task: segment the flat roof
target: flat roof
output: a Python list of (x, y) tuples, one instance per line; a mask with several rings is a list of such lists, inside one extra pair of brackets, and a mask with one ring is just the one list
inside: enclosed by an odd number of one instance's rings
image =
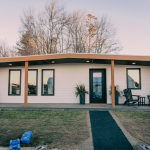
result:
[(145, 56), (129, 55), (116, 55), (100, 54), (96, 54), (80, 53), (65, 53), (63, 54), (57, 54), (41, 55), (24, 56), (10, 57), (6, 57), (0, 58), (0, 63), (7, 62), (16, 62), (27, 61), (44, 60), (56, 59), (71, 58), (89, 59), (99, 59), (116, 60), (127, 60), (144, 61), (150, 61), (150, 56)]
[[(0, 58), (0, 67), (8, 67), (9, 62), (10, 63), (14, 63), (14, 66), (24, 66), (24, 62), (27, 61), (29, 62), (29, 65), (37, 65), (44, 64), (44, 62), (47, 64), (51, 64), (51, 60), (55, 60), (59, 63), (72, 62), (85, 62), (85, 60), (91, 60), (92, 63), (94, 59), (95, 64), (96, 63), (103, 63), (110, 64), (111, 62), (111, 60), (115, 60), (115, 64), (128, 65), (132, 64), (132, 62), (136, 62), (137, 65), (141, 65), (148, 66), (150, 65), (150, 56), (146, 56), (128, 55), (118, 55), (102, 54), (76, 53), (66, 53), (62, 54), (58, 54), (40, 55), (24, 56), (12, 57), (8, 57)], [(69, 61), (64, 61), (67, 60)], [(61, 60), (63, 61), (60, 61)], [(81, 61), (82, 60), (84, 61)]]

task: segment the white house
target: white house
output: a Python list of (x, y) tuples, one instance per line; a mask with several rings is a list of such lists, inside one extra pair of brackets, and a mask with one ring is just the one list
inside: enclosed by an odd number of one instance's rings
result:
[[(114, 94), (114, 88), (113, 89), (112, 96), (109, 95), (110, 86), (119, 85), (121, 91), (122, 90), (129, 88), (131, 89), (133, 95), (138, 95), (145, 96), (150, 95), (150, 87), (149, 89), (150, 81), (150, 56), (138, 56), (116, 55), (92, 54), (78, 54), (70, 53), (66, 54), (54, 54), (50, 55), (30, 56), (7, 58), (0, 58), (0, 103), (24, 103), (25, 108), (28, 103), (79, 103), (79, 97), (76, 98), (75, 93), (75, 88), (76, 84), (84, 84), (86, 88), (91, 94), (86, 94), (85, 103), (89, 104), (93, 103), (104, 104), (112, 104), (113, 109), (115, 107)], [(119, 104), (123, 104), (126, 98), (122, 96), (123, 97), (119, 97)], [(148, 99), (146, 97), (146, 103), (148, 103)]]

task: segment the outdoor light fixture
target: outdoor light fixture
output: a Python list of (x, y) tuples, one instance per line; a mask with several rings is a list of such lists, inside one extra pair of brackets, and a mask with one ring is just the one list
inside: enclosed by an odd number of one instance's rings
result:
[(134, 61), (132, 64), (136, 64)]
[(12, 64), (9, 64), (9, 66), (12, 66)]
[(55, 63), (55, 61), (50, 62), (53, 63)]
[(88, 59), (86, 62), (90, 62)]

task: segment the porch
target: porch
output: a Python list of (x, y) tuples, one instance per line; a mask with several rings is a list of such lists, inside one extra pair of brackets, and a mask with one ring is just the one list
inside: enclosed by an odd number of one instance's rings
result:
[[(55, 54), (53, 55), (29, 56), (22, 57), (6, 58), (0, 58), (0, 63), (1, 83), (0, 98), (0, 107), (9, 108), (19, 108), (28, 107), (27, 109), (33, 108), (50, 109), (101, 109), (108, 110), (115, 107), (115, 96), (114, 85), (121, 85), (121, 90), (128, 88), (127, 76), (127, 72), (129, 68), (134, 69), (135, 67), (139, 74), (139, 86), (136, 82), (137, 89), (133, 90), (133, 95), (141, 95), (143, 98), (150, 94), (149, 91), (149, 77), (150, 73), (149, 69), (150, 63), (150, 56), (133, 56), (113, 55), (91, 54)], [(88, 105), (93, 102), (91, 102), (91, 98), (87, 98), (86, 105), (82, 106), (80, 104), (76, 104), (78, 101), (74, 94), (74, 86), (80, 81), (87, 84), (87, 89), (91, 94), (90, 89), (92, 92), (90, 85), (94, 85), (89, 82), (89, 71), (92, 69), (104, 69), (108, 72), (104, 75), (106, 78), (106, 83), (104, 83), (105, 95), (106, 105)], [(53, 74), (53, 81), (55, 79), (53, 88), (56, 92), (50, 95), (44, 95), (42, 90), (43, 88), (43, 77), (42, 77), (44, 68), (46, 70), (50, 69), (56, 71), (55, 76)], [(9, 87), (11, 82), (7, 80), (11, 76), (7, 74), (11, 69), (13, 70), (17, 68), (20, 73), (20, 85), (18, 84), (19, 89), (16, 89), (16, 95), (10, 95), (11, 91)], [(33, 96), (28, 96), (28, 70), (37, 70), (36, 85), (37, 93)], [(134, 105), (129, 107), (126, 105), (116, 105), (116, 109), (122, 109), (126, 108), (130, 110), (132, 107), (136, 109), (141, 109), (147, 106), (139, 106)], [(110, 84), (112, 87), (112, 96), (109, 95), (109, 88)], [(120, 104), (121, 104), (126, 100), (121, 97)], [(146, 97), (146, 105), (148, 101)], [(73, 104), (70, 104), (70, 99)], [(53, 102), (58, 103), (53, 105)], [(149, 109), (148, 104), (146, 109)], [(23, 72), (21, 78), (21, 71)], [(45, 104), (41, 104), (42, 101)]]
[(28, 103), (28, 107), (24, 107), (24, 103), (1, 103), (0, 105), (0, 109), (3, 110), (35, 110), (87, 110), (104, 111), (109, 111), (113, 110), (124, 111), (150, 111), (150, 106), (147, 104), (138, 106), (137, 104), (131, 104), (130, 106), (126, 105), (118, 104), (120, 105), (115, 105), (115, 108), (112, 108), (112, 104), (104, 105), (94, 105), (86, 104), (82, 105), (77, 103), (78, 104), (64, 103)]

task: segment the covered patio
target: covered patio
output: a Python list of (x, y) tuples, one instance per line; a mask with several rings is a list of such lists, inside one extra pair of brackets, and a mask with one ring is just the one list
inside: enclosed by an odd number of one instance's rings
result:
[[(135, 105), (129, 107), (124, 105), (116, 105), (115, 107), (115, 87), (114, 89), (115, 83), (115, 65), (122, 65), (143, 66), (150, 66), (150, 56), (138, 56), (118, 55), (114, 55), (94, 54), (79, 54), (70, 53), (66, 54), (54, 54), (50, 55), (30, 56), (17, 57), (9, 58), (0, 58), (0, 69), (2, 68), (9, 67), (9, 68), (13, 67), (24, 66), (25, 70), (24, 79), (24, 105), (19, 103), (9, 104), (2, 103), (0, 104), (1, 108), (20, 108), (24, 107), (33, 108), (41, 108), (46, 107), (44, 108), (53, 109), (53, 108), (60, 109), (71, 109), (71, 107), (75, 109), (86, 109), (84, 108), (91, 109), (103, 109), (103, 108), (107, 109), (114, 108), (119, 109), (121, 108), (130, 109), (128, 110), (136, 108), (135, 109), (139, 108), (139, 110), (142, 108), (148, 108), (148, 106), (141, 106), (139, 107)], [(112, 88), (111, 105), (110, 104), (106, 105), (92, 105), (86, 104), (82, 106), (83, 105), (75, 104), (68, 104), (64, 103), (54, 104), (53, 103), (49, 104), (36, 104), (28, 103), (28, 68), (31, 66), (35, 66), (49, 64), (49, 65), (58, 64), (63, 64), (66, 63), (79, 63), (100, 64), (106, 64), (111, 66), (111, 84)], [(39, 107), (40, 105), (44, 107), (42, 107)]]

